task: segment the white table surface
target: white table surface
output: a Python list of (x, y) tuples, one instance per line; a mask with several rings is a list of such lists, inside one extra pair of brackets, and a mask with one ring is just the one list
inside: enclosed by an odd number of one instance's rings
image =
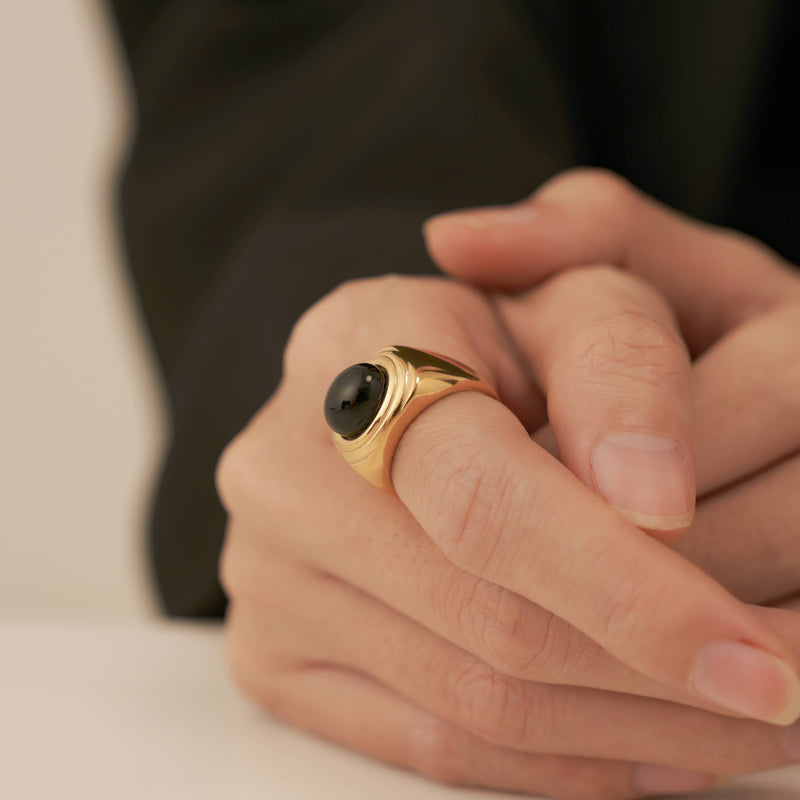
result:
[[(226, 675), (221, 630), (215, 626), (157, 622), (0, 621), (0, 798), (131, 800), (145, 798), (309, 800), (500, 800), (521, 795), (445, 787), (400, 770), (391, 768), (286, 726), (258, 711), (236, 693)], [(739, 779), (729, 787), (701, 797), (730, 800), (792, 800), (800, 797), (800, 767)]]

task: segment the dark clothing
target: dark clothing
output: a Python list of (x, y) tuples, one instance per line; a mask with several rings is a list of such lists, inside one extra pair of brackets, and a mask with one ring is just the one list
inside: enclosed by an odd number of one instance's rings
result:
[(152, 510), (150, 539), (153, 568), (165, 610), (172, 615), (220, 615), (226, 602), (215, 575), (225, 519), (213, 488), (213, 469), (221, 449), (270, 395), (280, 379), (282, 350), (293, 322), (309, 305), (347, 278), (390, 272), (435, 273), (421, 241), (420, 224), (430, 214), (464, 206), (516, 202), (553, 174), (575, 164), (609, 166), (646, 191), (695, 216), (745, 230), (800, 262), (800, 132), (795, 118), (800, 74), (800, 2), (754, 0), (297, 0), (111, 0), (135, 91), (138, 125), (120, 188), (120, 215), (130, 271), (167, 387), (172, 431)]

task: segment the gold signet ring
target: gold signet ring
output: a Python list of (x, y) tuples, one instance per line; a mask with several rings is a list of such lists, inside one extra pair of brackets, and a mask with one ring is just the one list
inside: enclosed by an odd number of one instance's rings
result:
[(371, 361), (359, 363), (346, 368), (331, 382), (325, 398), (324, 412), (335, 445), (347, 463), (357, 472), (385, 493), (396, 496), (391, 479), (392, 457), (402, 434), (415, 417), (438, 399), (458, 391), (475, 390), (499, 400), (492, 386), (463, 363), (434, 352), (404, 346), (395, 345), (382, 348)]

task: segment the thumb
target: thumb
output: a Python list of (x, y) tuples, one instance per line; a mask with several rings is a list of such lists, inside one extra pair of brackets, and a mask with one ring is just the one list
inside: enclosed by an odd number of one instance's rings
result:
[(690, 359), (667, 302), (648, 284), (611, 266), (597, 265), (569, 270), (548, 280), (542, 287), (513, 296), (499, 295), (493, 298), (500, 317), (547, 399), (547, 408), (560, 459), (576, 475), (627, 519), (663, 541), (674, 541), (692, 522), (695, 502), (695, 474), (692, 442), (693, 400)]

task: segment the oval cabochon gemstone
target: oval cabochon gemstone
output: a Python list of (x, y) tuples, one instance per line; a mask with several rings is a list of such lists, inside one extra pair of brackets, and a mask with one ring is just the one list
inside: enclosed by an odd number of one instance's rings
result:
[(346, 368), (332, 381), (325, 398), (324, 410), (327, 423), (333, 431), (346, 438), (353, 438), (365, 430), (376, 415), (386, 390), (387, 376), (382, 368), (370, 363), (359, 363)]

